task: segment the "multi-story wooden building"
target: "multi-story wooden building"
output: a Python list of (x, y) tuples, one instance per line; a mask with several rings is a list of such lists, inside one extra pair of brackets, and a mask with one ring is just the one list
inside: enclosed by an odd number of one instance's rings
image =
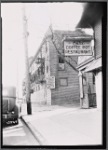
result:
[(64, 41), (68, 40), (69, 38), (70, 37), (87, 36), (85, 33), (80, 30), (72, 31), (61, 31), (55, 30), (52, 32), (51, 28), (49, 28), (41, 44), (30, 65), (30, 69), (31, 83), (31, 88), (34, 92), (31, 95), (31, 101), (36, 103), (53, 105), (72, 104), (80, 104), (80, 100), (78, 70), (76, 69), (77, 65), (77, 61), (78, 57), (76, 56), (72, 56), (66, 57), (64, 54)]
[[(105, 54), (106, 39), (105, 38), (106, 27), (105, 10), (106, 10), (105, 3), (101, 3), (97, 2), (99, 3), (88, 3), (85, 5), (83, 14), (81, 19), (77, 26), (79, 28), (90, 28), (93, 30), (94, 38), (94, 55), (90, 56), (79, 56), (78, 59), (78, 66), (80, 83), (80, 103), (82, 108), (96, 107), (101, 110), (102, 110), (102, 102), (103, 104), (102, 97), (102, 81), (103, 83), (102, 76), (102, 51), (104, 51), (103, 54)], [(107, 4), (106, 5), (107, 7)]]

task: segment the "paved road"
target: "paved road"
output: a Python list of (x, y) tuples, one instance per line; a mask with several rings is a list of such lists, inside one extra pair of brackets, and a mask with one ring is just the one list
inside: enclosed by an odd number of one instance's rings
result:
[(39, 144), (29, 130), (24, 123), (20, 120), (19, 119), (19, 124), (17, 125), (11, 125), (4, 127), (3, 126), (2, 132), (3, 146), (6, 145), (12, 145), (10, 146), (14, 145), (19, 146), (17, 145), (23, 146), (28, 145), (32, 146), (33, 145), (39, 145)]

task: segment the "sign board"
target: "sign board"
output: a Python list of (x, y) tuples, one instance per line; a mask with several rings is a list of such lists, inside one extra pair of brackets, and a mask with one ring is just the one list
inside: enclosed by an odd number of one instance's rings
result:
[(55, 76), (49, 76), (47, 79), (47, 88), (52, 89), (56, 88), (55, 87)]
[(82, 41), (76, 40), (74, 41), (64, 41), (64, 50), (65, 56), (74, 56), (72, 55), (76, 56), (74, 55), (78, 56), (82, 56), (80, 55), (84, 56), (87, 55), (85, 56), (89, 56), (93, 55), (92, 46), (91, 41)]

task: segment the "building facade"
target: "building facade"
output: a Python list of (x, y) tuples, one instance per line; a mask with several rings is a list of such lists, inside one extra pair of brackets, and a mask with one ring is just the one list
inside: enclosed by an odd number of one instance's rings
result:
[(86, 36), (86, 34), (82, 32), (80, 31), (82, 30), (70, 31), (61, 31), (55, 30), (53, 31), (49, 28), (41, 44), (30, 65), (31, 86), (31, 88), (34, 92), (31, 95), (31, 101), (35, 103), (45, 104), (52, 105), (58, 105), (71, 104), (75, 105), (76, 104), (80, 104), (80, 96), (79, 85), (78, 70), (76, 69), (77, 65), (78, 57), (76, 56), (69, 56), (69, 57), (64, 55), (64, 41), (68, 40), (69, 36), (71, 41), (71, 37)]
[[(103, 104), (103, 94), (102, 90), (103, 84), (102, 62), (102, 51), (105, 51), (105, 42), (103, 37), (105, 37), (103, 30), (103, 28), (105, 32), (106, 26), (105, 13), (105, 4), (101, 3), (89, 3), (85, 5), (83, 14), (81, 19), (78, 25), (76, 26), (79, 28), (91, 28), (93, 31), (94, 41), (93, 46), (94, 44), (94, 54), (91, 56), (79, 56), (78, 59), (78, 65), (77, 67), (79, 71), (80, 90), (80, 102), (81, 108), (85, 108), (96, 107), (100, 110), (102, 110)], [(97, 10), (99, 10), (99, 13), (96, 13)], [(103, 45), (104, 43), (104, 47)]]

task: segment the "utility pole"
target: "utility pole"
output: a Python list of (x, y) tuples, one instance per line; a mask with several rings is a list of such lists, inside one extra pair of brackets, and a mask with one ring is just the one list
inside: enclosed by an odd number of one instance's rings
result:
[(26, 89), (26, 96), (27, 110), (27, 114), (32, 114), (31, 104), (31, 100), (30, 87), (30, 82), (29, 71), (29, 67), (28, 52), (28, 43), (27, 45), (28, 41), (27, 43), (28, 38), (27, 25), (27, 20), (25, 12), (25, 7), (23, 3), (23, 21), (24, 35), (24, 40), (25, 54), (25, 62), (26, 72), (25, 70), (26, 79), (25, 83)]

